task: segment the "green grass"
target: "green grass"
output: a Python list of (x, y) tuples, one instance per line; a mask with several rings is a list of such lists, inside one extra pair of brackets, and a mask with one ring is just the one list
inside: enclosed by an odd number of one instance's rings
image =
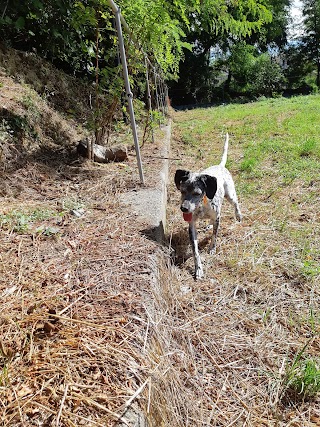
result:
[(19, 234), (27, 233), (31, 231), (46, 236), (57, 235), (57, 227), (46, 224), (47, 220), (55, 220), (54, 222), (62, 216), (74, 211), (84, 208), (84, 204), (81, 200), (77, 199), (66, 198), (61, 200), (61, 209), (57, 210), (41, 207), (33, 209), (25, 208), (21, 207), (21, 209), (14, 209), (0, 215), (0, 229), (12, 231)]
[(309, 342), (307, 342), (301, 351), (297, 353), (292, 362), (287, 363), (286, 371), (283, 382), (283, 392), (284, 396), (288, 394), (293, 395), (295, 399), (307, 400), (316, 396), (320, 391), (320, 368), (319, 359), (313, 358), (305, 358), (305, 352)]
[[(231, 149), (233, 145), (240, 144), (243, 152), (242, 160), (235, 162), (229, 159), (229, 163), (248, 178), (259, 178), (266, 174), (270, 168), (270, 163), (276, 172), (282, 176), (284, 185), (297, 178), (314, 179), (319, 179), (320, 175), (318, 164), (320, 160), (320, 95), (315, 95), (303, 97), (295, 97), (290, 99), (280, 98), (239, 105), (229, 105), (190, 111), (179, 122), (180, 137), (187, 150), (202, 147), (209, 144), (213, 135), (222, 134), (228, 131), (231, 137), (230, 141)], [(209, 147), (206, 166), (219, 156), (219, 151), (211, 154)]]
[(48, 209), (36, 209), (32, 210), (13, 210), (8, 213), (4, 214), (0, 214), (0, 228), (11, 230), (18, 233), (23, 233), (28, 232), (33, 224), (37, 222), (42, 221), (53, 218), (58, 216), (58, 213), (52, 210)]

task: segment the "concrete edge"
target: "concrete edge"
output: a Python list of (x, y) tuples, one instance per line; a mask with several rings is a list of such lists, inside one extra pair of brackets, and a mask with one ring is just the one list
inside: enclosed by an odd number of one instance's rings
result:
[(156, 171), (159, 177), (159, 181), (157, 186), (153, 188), (142, 188), (134, 192), (128, 193), (121, 197), (122, 202), (130, 206), (133, 212), (138, 216), (146, 221), (150, 229), (150, 237), (162, 245), (165, 241), (166, 221), (167, 195), (167, 187), (169, 176), (169, 160), (171, 136), (171, 119), (169, 119), (167, 125), (161, 128), (164, 132), (164, 136), (161, 142), (160, 155), (162, 158), (162, 163), (160, 171)]
[[(121, 199), (125, 204), (129, 204), (134, 212), (146, 220), (152, 232), (152, 238), (161, 245), (165, 243), (167, 197), (167, 188), (169, 176), (169, 162), (171, 135), (171, 119), (169, 119), (167, 125), (161, 128), (165, 132), (159, 155), (163, 157), (160, 171), (158, 171), (159, 175), (159, 182), (157, 187), (149, 189), (143, 188), (126, 196)], [(115, 425), (118, 427), (148, 427), (147, 417), (140, 408), (138, 402), (134, 402), (122, 415), (126, 422), (119, 420)], [(151, 279), (157, 283), (156, 261), (162, 252), (160, 250), (152, 257), (151, 266), (152, 274)], [(152, 207), (150, 212), (150, 207)]]
[(165, 134), (164, 138), (162, 142), (163, 145), (161, 150), (161, 154), (163, 157), (163, 162), (161, 171), (159, 172), (160, 178), (160, 198), (159, 203), (160, 209), (157, 228), (155, 231), (155, 236), (156, 240), (160, 243), (164, 243), (166, 239), (165, 240), (165, 235), (167, 223), (167, 218), (166, 214), (167, 206), (168, 195), (167, 188), (169, 176), (169, 161), (171, 141), (171, 130), (172, 122), (170, 118), (167, 125), (164, 130)]

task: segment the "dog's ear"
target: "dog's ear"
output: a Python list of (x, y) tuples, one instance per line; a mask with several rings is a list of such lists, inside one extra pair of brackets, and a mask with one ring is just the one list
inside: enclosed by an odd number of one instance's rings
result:
[(202, 175), (200, 178), (203, 183), (205, 188), (205, 192), (208, 198), (212, 200), (215, 195), (217, 190), (217, 180), (215, 177), (208, 175)]
[(180, 190), (180, 187), (181, 183), (187, 181), (190, 175), (190, 172), (185, 170), (182, 170), (178, 169), (177, 171), (176, 169), (175, 177), (174, 179), (176, 187)]

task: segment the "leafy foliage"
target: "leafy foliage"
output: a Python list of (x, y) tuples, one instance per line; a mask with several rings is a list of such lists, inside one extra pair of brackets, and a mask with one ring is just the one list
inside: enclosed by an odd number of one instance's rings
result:
[(134, 36), (146, 53), (158, 63), (165, 74), (173, 77), (177, 77), (178, 65), (180, 60), (183, 56), (183, 49), (190, 48), (189, 44), (183, 41), (185, 35), (181, 23), (188, 26), (189, 22), (186, 13), (186, 5), (183, 0), (174, 2), (173, 4), (159, 0), (148, 1), (140, 0), (133, 2), (126, 0), (120, 0), (119, 3), (122, 12), (130, 28), (134, 29)]
[(267, 51), (269, 46), (276, 46), (281, 49), (287, 44), (287, 37), (288, 27), (290, 23), (290, 0), (268, 0), (267, 4), (267, 8), (271, 11), (272, 15), (272, 20), (261, 27), (259, 31), (246, 38), (247, 43), (254, 45), (255, 43), (263, 51)]
[[(99, 61), (106, 64), (109, 72), (117, 63), (117, 54), (113, 15), (107, 0), (51, 0), (44, 2), (37, 0), (31, 0), (27, 2), (12, 0), (3, 8), (0, 20), (1, 28), (0, 33), (2, 38), (17, 47), (24, 50), (36, 49), (39, 54), (52, 60), (68, 70), (82, 74), (90, 73), (96, 68), (97, 50), (97, 42), (99, 42)], [(133, 2), (126, 0), (120, 0), (119, 4), (131, 30), (134, 29), (134, 34), (143, 48), (148, 53), (152, 53), (152, 57), (160, 64), (164, 71), (176, 75), (178, 63), (183, 54), (183, 49), (189, 45), (182, 41), (184, 34), (179, 21), (188, 23), (185, 11), (186, 7), (183, 1), (175, 2), (174, 8), (168, 3), (163, 4), (160, 0), (147, 2), (140, 0)], [(175, 18), (171, 17), (174, 11)]]
[[(268, 96), (281, 92), (288, 78), (289, 88), (307, 86), (306, 80), (300, 77), (300, 73), (306, 75), (310, 72), (310, 67), (318, 67), (317, 85), (320, 79), (319, 26), (319, 0), (304, 0), (305, 7), (304, 12), (308, 38), (304, 38), (300, 44), (286, 50), (287, 64), (285, 71), (270, 57), (269, 46), (276, 46), (282, 49), (287, 39), (286, 34), (289, 15), (289, 0), (230, 0), (144, 0), (118, 0), (118, 4), (131, 32), (124, 31), (130, 76), (135, 97), (145, 100), (145, 53), (156, 65), (156, 71), (171, 81), (171, 95), (175, 104), (178, 98), (180, 104), (204, 102), (209, 103), (217, 99), (228, 99), (229, 95), (247, 94), (255, 96), (264, 95)], [(106, 112), (114, 111), (120, 106), (123, 95), (123, 85), (113, 13), (107, 0), (29, 0), (25, 2), (14, 0), (5, 3), (0, 11), (0, 37), (18, 49), (33, 50), (70, 73), (86, 77), (95, 84), (96, 91), (91, 128), (102, 135), (113, 116)], [(213, 49), (218, 47), (223, 54), (217, 58), (212, 56)]]
[(320, 4), (319, 0), (304, 0), (303, 2), (304, 30), (305, 28), (304, 34), (302, 38), (302, 51), (310, 64), (313, 66), (316, 71), (316, 84), (319, 89), (320, 87)]
[[(232, 44), (227, 53), (218, 55), (213, 58), (211, 65), (211, 70), (216, 74), (215, 88), (212, 84), (211, 94), (215, 96), (222, 96), (226, 99), (228, 95), (232, 97), (239, 96), (253, 97), (266, 96), (273, 96), (281, 92), (284, 86), (286, 80), (282, 68), (269, 53), (261, 53), (256, 46), (248, 44), (244, 41)], [(223, 93), (218, 94), (219, 86)]]
[[(193, 46), (192, 53), (186, 53), (186, 61), (180, 63), (179, 82), (171, 84), (171, 94), (173, 98), (173, 103), (208, 103), (221, 99), (228, 100), (231, 74), (225, 85), (221, 85), (221, 73), (217, 72), (223, 64), (226, 74), (230, 71), (226, 65), (225, 58), (230, 56), (230, 51), (235, 46), (243, 45), (245, 40), (252, 41), (252, 47), (258, 39), (263, 47), (272, 40), (271, 20), (277, 15), (276, 11), (282, 10), (282, 23), (281, 28), (285, 29), (286, 19), (285, 19), (288, 1), (284, 0), (280, 3), (275, 1), (263, 2), (265, 1), (255, 2), (244, 1), (234, 2), (226, 2), (218, 0), (207, 0), (202, 2), (196, 10), (189, 16), (190, 26), (186, 29), (187, 39)], [(212, 62), (212, 56), (217, 59), (213, 51), (217, 48), (222, 54), (223, 61)], [(241, 80), (241, 85), (245, 86), (248, 75), (242, 73)], [(246, 67), (246, 58), (239, 58), (242, 65)], [(274, 39), (279, 39), (279, 33), (285, 38), (279, 29)], [(246, 53), (244, 49), (238, 55), (250, 53), (251, 48)], [(185, 98), (181, 101), (181, 91)]]
[(289, 89), (294, 93), (296, 91), (301, 91), (306, 93), (310, 92), (311, 88), (307, 81), (308, 77), (312, 71), (312, 64), (308, 61), (301, 42), (297, 42), (297, 43), (287, 46), (284, 52), (286, 60), (286, 67), (284, 71), (288, 84)]
[(254, 94), (259, 95), (272, 96), (281, 92), (282, 87), (283, 88), (285, 80), (282, 70), (279, 64), (269, 55), (269, 54), (265, 53), (258, 56), (255, 61), (250, 71), (251, 79), (251, 90)]
[[(114, 15), (107, 0), (49, 0), (44, 2), (40, 0), (30, 0), (26, 2), (14, 0), (6, 3), (0, 11), (0, 37), (7, 43), (18, 49), (29, 51), (36, 51), (39, 55), (48, 59), (69, 73), (84, 77), (95, 83), (95, 95), (92, 101), (93, 109), (92, 119), (87, 125), (95, 132), (96, 140), (101, 143), (123, 96), (124, 86), (118, 50), (118, 40), (115, 27)], [(135, 97), (145, 98), (145, 52), (157, 67), (157, 72), (162, 69), (163, 76), (177, 78), (179, 61), (184, 56), (184, 49), (190, 48), (189, 44), (183, 40), (185, 35), (181, 25), (189, 26), (186, 10), (188, 5), (186, 0), (178, 0), (173, 3), (159, 0), (153, 1), (138, 0), (134, 2), (127, 0), (119, 0), (119, 5), (131, 32), (122, 31), (125, 38), (129, 70)]]

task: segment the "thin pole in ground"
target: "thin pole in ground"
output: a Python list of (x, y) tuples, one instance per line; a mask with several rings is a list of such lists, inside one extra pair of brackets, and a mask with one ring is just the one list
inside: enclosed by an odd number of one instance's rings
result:
[[(154, 67), (154, 74), (155, 88), (156, 100), (157, 110), (160, 111), (159, 96), (158, 87), (157, 76), (158, 78), (156, 71)], [(159, 117), (159, 127), (161, 127), (161, 123), (160, 114)]]
[(145, 184), (143, 171), (139, 145), (135, 117), (133, 105), (133, 95), (131, 91), (128, 72), (126, 56), (122, 31), (121, 22), (121, 12), (119, 7), (112, 2), (114, 7), (112, 7), (114, 12), (117, 30), (118, 36), (120, 55), (123, 71), (126, 92), (128, 100), (129, 113), (135, 148), (141, 184)]
[(148, 69), (149, 65), (146, 56), (145, 58), (146, 77), (147, 91), (148, 103), (150, 122), (151, 122), (152, 140), (153, 144), (154, 142), (154, 137), (153, 120), (152, 107), (151, 96), (149, 80), (149, 73)]

